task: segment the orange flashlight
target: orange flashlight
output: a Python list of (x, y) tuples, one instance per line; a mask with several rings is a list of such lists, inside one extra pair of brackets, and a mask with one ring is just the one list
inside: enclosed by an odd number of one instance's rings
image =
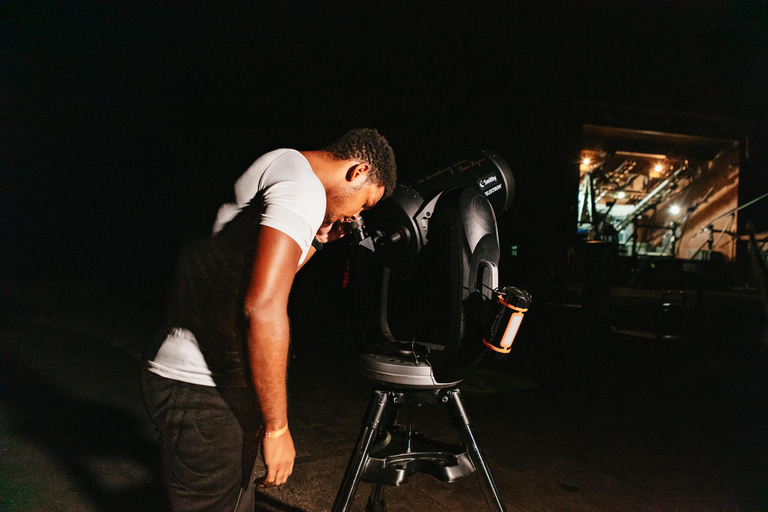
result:
[(529, 308), (532, 298), (528, 292), (511, 286), (498, 288), (492, 293), (495, 299), (493, 305), (495, 313), (484, 334), (483, 341), (489, 348), (501, 354), (507, 354), (511, 351), (511, 347), (525, 314)]

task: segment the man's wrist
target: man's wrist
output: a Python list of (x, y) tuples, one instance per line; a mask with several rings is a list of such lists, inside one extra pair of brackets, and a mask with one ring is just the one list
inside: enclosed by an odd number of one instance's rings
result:
[(288, 423), (284, 423), (286, 424), (281, 428), (274, 430), (265, 429), (263, 437), (266, 439), (271, 439), (279, 437), (286, 433), (288, 430)]
[(319, 251), (323, 249), (324, 245), (325, 244), (321, 243), (316, 237), (314, 238), (313, 239), (311, 245), (316, 249), (314, 250)]

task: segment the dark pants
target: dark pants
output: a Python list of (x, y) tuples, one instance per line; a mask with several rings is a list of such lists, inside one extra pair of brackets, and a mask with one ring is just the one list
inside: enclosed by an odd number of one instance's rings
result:
[(142, 387), (148, 412), (160, 435), (162, 447), (162, 470), (172, 511), (194, 512), (211, 511), (253, 511), (255, 498), (254, 469), (259, 447), (258, 430), (261, 424), (258, 405), (253, 393), (248, 388), (218, 388), (195, 385), (161, 377), (144, 369), (142, 373)]

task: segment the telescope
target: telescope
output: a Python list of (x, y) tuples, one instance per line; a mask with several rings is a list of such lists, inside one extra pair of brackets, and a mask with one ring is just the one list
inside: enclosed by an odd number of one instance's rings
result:
[[(355, 227), (354, 234), (362, 250), (353, 276), (358, 320), (363, 329), (364, 343), (370, 345), (369, 351), (391, 354), (428, 352), (434, 380), (422, 383), (427, 387), (442, 383), (460, 381), (464, 371), (474, 365), (489, 349), (500, 355), (509, 353), (514, 335), (531, 298), (528, 293), (510, 286), (499, 287), (498, 279), (499, 245), (496, 219), (510, 208), (515, 194), (514, 177), (507, 163), (496, 152), (479, 147), (467, 150), (418, 178), (410, 185), (398, 185), (392, 196), (364, 215)], [(376, 361), (367, 361), (369, 370), (375, 371)], [(409, 385), (420, 386), (414, 379)], [(394, 383), (402, 384), (398, 377)]]
[[(530, 294), (512, 286), (498, 285), (500, 251), (496, 218), (508, 210), (515, 196), (515, 179), (507, 163), (494, 151), (484, 148), (468, 148), (419, 175), (409, 183), (399, 183), (393, 195), (366, 212), (351, 228), (358, 248), (350, 276), (355, 295), (355, 316), (360, 329), (362, 374), (375, 386), (362, 429), (332, 511), (347, 511), (360, 480), (376, 484), (365, 509), (369, 512), (384, 510), (384, 486), (405, 484), (412, 473), (425, 472), (447, 483), (477, 473), (490, 508), (505, 511), (497, 486), (474, 438), (458, 384), (487, 353), (504, 358), (510, 351), (515, 335), (531, 302)], [(432, 403), (446, 404), (463, 444), (438, 446), (413, 432), (410, 413), (412, 407)], [(400, 424), (403, 410), (406, 414), (405, 426)]]

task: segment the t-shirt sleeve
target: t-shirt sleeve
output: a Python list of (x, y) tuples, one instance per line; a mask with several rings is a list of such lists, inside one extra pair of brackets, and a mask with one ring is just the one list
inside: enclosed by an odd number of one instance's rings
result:
[(260, 224), (276, 229), (290, 236), (300, 247), (302, 251), (301, 262), (305, 258), (314, 237), (322, 222), (325, 212), (325, 190), (306, 160), (300, 153), (293, 151), (282, 155), (269, 165), (262, 177), (264, 208)]

